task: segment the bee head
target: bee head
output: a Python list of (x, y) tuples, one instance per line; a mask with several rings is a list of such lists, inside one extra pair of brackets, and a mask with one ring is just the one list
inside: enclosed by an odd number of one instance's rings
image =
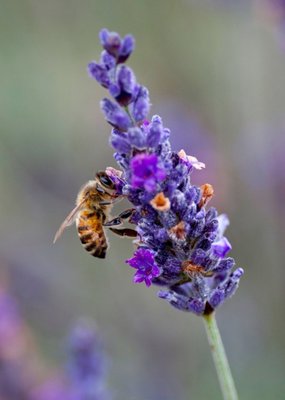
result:
[[(110, 190), (114, 190), (115, 189), (115, 185), (113, 181), (110, 178), (105, 171), (99, 171), (98, 173), (97, 171), (95, 178), (99, 185), (98, 186), (100, 185), (102, 190), (106, 189)], [(98, 187), (97, 188), (98, 190)]]

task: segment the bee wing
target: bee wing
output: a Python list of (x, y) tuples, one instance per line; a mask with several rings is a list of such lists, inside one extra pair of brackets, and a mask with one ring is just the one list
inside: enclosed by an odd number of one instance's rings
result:
[(79, 212), (82, 208), (86, 199), (84, 198), (69, 214), (63, 222), (57, 231), (54, 238), (53, 243), (55, 243), (59, 238), (62, 234), (63, 232), (66, 228), (74, 223), (77, 216)]

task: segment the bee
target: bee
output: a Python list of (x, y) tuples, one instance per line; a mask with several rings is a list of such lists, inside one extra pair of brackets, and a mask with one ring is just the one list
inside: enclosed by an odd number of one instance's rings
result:
[(105, 234), (104, 228), (107, 227), (115, 233), (121, 236), (136, 237), (137, 233), (135, 230), (126, 228), (119, 229), (114, 227), (122, 224), (123, 220), (129, 220), (133, 213), (134, 209), (129, 209), (123, 212), (117, 217), (110, 220), (110, 212), (115, 202), (124, 196), (115, 193), (115, 185), (108, 175), (105, 171), (100, 171), (95, 175), (95, 180), (91, 180), (82, 186), (77, 196), (75, 208), (69, 214), (63, 222), (56, 233), (54, 239), (54, 244), (66, 228), (75, 222), (79, 238), (84, 248), (93, 256), (102, 259), (106, 257), (106, 252), (109, 246), (108, 240)]

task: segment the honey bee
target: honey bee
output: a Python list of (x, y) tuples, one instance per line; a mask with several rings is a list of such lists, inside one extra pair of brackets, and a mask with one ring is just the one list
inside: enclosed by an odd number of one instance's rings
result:
[(95, 179), (87, 182), (80, 190), (77, 196), (75, 207), (65, 219), (56, 233), (54, 239), (54, 244), (66, 228), (75, 222), (76, 224), (78, 235), (83, 246), (92, 256), (100, 258), (105, 258), (109, 243), (104, 231), (104, 227), (108, 227), (113, 232), (121, 236), (136, 237), (137, 233), (135, 230), (126, 228), (113, 228), (113, 226), (117, 226), (122, 224), (123, 220), (129, 220), (134, 210), (130, 209), (124, 211), (116, 218), (109, 220), (110, 216), (110, 212), (115, 202), (124, 196), (115, 194), (115, 185), (105, 171), (101, 171), (96, 174)]

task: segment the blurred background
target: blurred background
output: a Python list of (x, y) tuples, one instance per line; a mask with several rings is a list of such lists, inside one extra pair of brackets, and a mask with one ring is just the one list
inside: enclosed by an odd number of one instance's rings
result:
[(74, 321), (84, 315), (96, 320), (110, 360), (108, 385), (116, 400), (180, 400), (220, 399), (221, 396), (202, 321), (196, 316), (176, 311), (155, 296), (158, 288), (132, 284), (133, 271), (123, 261), (132, 254), (133, 246), (129, 240), (110, 235), (111, 248), (105, 261), (93, 259), (81, 246), (74, 227), (67, 230), (56, 245), (52, 245), (54, 233), (73, 206), (79, 187), (107, 165), (116, 167), (108, 141), (110, 129), (99, 110), (99, 102), (106, 92), (87, 76), (86, 64), (100, 55), (98, 32), (104, 26), (121, 34), (132, 33), (136, 39), (136, 50), (129, 62), (139, 81), (150, 89), (153, 114), (158, 113), (172, 132), (172, 143), (175, 150), (183, 149), (207, 164), (206, 170), (192, 174), (192, 183), (212, 183), (216, 191), (212, 204), (229, 215), (231, 222), (227, 235), (233, 246), (232, 255), (246, 271), (237, 294), (218, 310), (217, 317), (241, 399), (285, 399), (284, 299), (285, 167), (284, 155), (285, 145), (285, 2), (281, 0), (238, 1), (206, 0), (132, 0), (60, 0), (0, 0), (1, 91), (0, 96), (0, 177), (1, 181), (0, 202), (1, 240), (0, 245), (0, 282), (18, 303), (22, 317), (33, 332), (42, 360), (52, 370), (63, 364), (65, 337)]

